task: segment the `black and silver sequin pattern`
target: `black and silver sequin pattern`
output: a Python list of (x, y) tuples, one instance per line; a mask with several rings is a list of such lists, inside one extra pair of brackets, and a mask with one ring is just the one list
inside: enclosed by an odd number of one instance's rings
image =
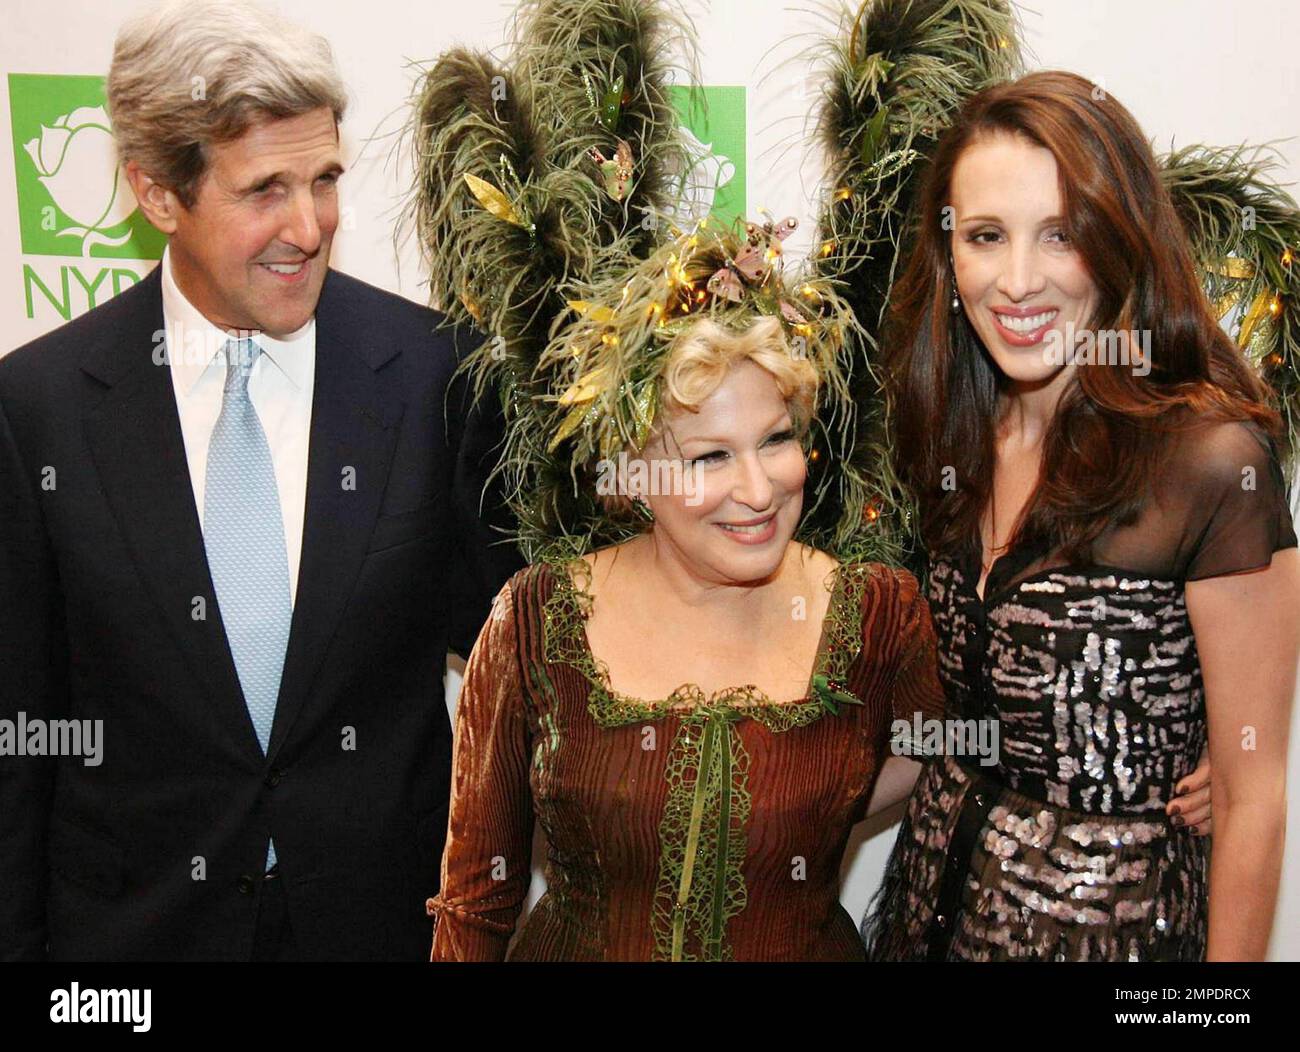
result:
[(939, 642), (939, 672), (956, 715), (999, 719), (1001, 749), (996, 767), (983, 770), (947, 756), (928, 762), (911, 800), (879, 899), (863, 926), (872, 958), (1104, 960), (1202, 959), (1206, 940), (1208, 845), (1171, 825), (1163, 811), (1178, 781), (1194, 769), (1206, 740), (1205, 702), (1199, 664), (1181, 584), (1102, 567), (1044, 569), (1003, 585), (991, 574), (984, 601), (974, 591), (977, 567), (935, 560), (928, 593)]

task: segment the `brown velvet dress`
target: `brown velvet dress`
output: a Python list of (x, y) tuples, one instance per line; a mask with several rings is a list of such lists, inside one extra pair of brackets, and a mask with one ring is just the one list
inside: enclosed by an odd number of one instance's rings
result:
[(657, 702), (616, 695), (586, 642), (585, 621), (591, 600), (567, 568), (540, 563), (519, 571), (503, 589), (470, 658), (457, 710), (450, 815), (439, 895), (427, 903), (434, 922), (432, 960), (503, 960), (528, 888), (534, 817), (547, 839), (546, 888), (509, 954), (512, 960), (863, 960), (864, 951), (854, 923), (839, 903), (839, 870), (851, 827), (861, 819), (888, 747), (892, 719), (943, 715), (943, 692), (937, 678), (934, 635), (927, 606), (912, 575), (877, 564), (842, 565), (827, 579), (832, 595), (807, 696), (795, 702), (775, 702), (750, 685), (708, 697), (690, 684)]

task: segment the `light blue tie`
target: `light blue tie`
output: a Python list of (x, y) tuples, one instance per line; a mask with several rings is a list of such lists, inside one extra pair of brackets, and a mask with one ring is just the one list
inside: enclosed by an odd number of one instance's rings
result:
[[(262, 347), (250, 339), (228, 341), (225, 347), (227, 369), (221, 411), (213, 431), (208, 452), (204, 508), (204, 539), (208, 562), (228, 640), (244, 696), (263, 753), (267, 753), (289, 635), (292, 615), (285, 536), (272, 459), (266, 436), (248, 394), (249, 376)], [(273, 842), (268, 847), (267, 869), (276, 862)]]

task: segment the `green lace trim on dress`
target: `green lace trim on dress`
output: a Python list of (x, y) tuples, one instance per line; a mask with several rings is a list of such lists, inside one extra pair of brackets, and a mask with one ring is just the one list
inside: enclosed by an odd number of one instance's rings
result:
[(861, 601), (872, 572), (866, 563), (838, 567), (809, 694), (800, 702), (776, 702), (752, 684), (707, 695), (696, 684), (684, 684), (663, 700), (649, 702), (613, 691), (607, 667), (591, 651), (584, 628), (591, 608), (590, 566), (582, 559), (548, 563), (556, 586), (543, 608), (545, 661), (573, 666), (591, 683), (587, 708), (599, 726), (609, 728), (677, 716), (681, 724), (670, 749), (666, 769), (668, 792), (659, 829), (661, 847), (658, 882), (652, 914), (656, 961), (732, 960), (726, 936), (727, 921), (746, 907), (747, 893), (742, 871), (751, 801), (747, 783), (750, 760), (734, 724), (750, 717), (775, 732), (786, 732), (838, 711), (837, 702), (859, 703), (843, 685), (861, 646)]

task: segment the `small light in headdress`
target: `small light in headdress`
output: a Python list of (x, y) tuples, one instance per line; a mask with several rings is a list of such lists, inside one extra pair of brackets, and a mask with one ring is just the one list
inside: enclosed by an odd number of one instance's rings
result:
[(1269, 356), (1267, 360), (1270, 365), (1275, 366), (1281, 365), (1283, 360), (1280, 354), (1274, 353)]
[(827, 256), (834, 250), (836, 242), (829, 240), (822, 243), (820, 252), (822, 256)]
[(619, 342), (618, 336), (615, 334), (607, 333), (601, 336), (602, 343), (608, 346), (617, 346)]
[(880, 516), (880, 510), (874, 501), (867, 504), (864, 510), (864, 519), (868, 522), (874, 522), (878, 520)]
[(841, 187), (836, 190), (834, 194), (834, 201), (839, 202), (847, 200), (853, 196), (853, 192), (851, 188), (847, 187)]
[(1269, 310), (1272, 315), (1276, 316), (1281, 313), (1281, 303), (1280, 298), (1275, 294), (1269, 304)]
[(696, 298), (697, 302), (704, 302), (706, 295), (706, 289), (699, 289), (696, 293)]
[(1284, 267), (1290, 267), (1293, 261), (1294, 256), (1291, 248), (1287, 247), (1284, 251), (1281, 258), (1281, 262)]
[(810, 450), (808, 456), (809, 462), (815, 463), (819, 461), (821, 457), (821, 450), (815, 447)]

